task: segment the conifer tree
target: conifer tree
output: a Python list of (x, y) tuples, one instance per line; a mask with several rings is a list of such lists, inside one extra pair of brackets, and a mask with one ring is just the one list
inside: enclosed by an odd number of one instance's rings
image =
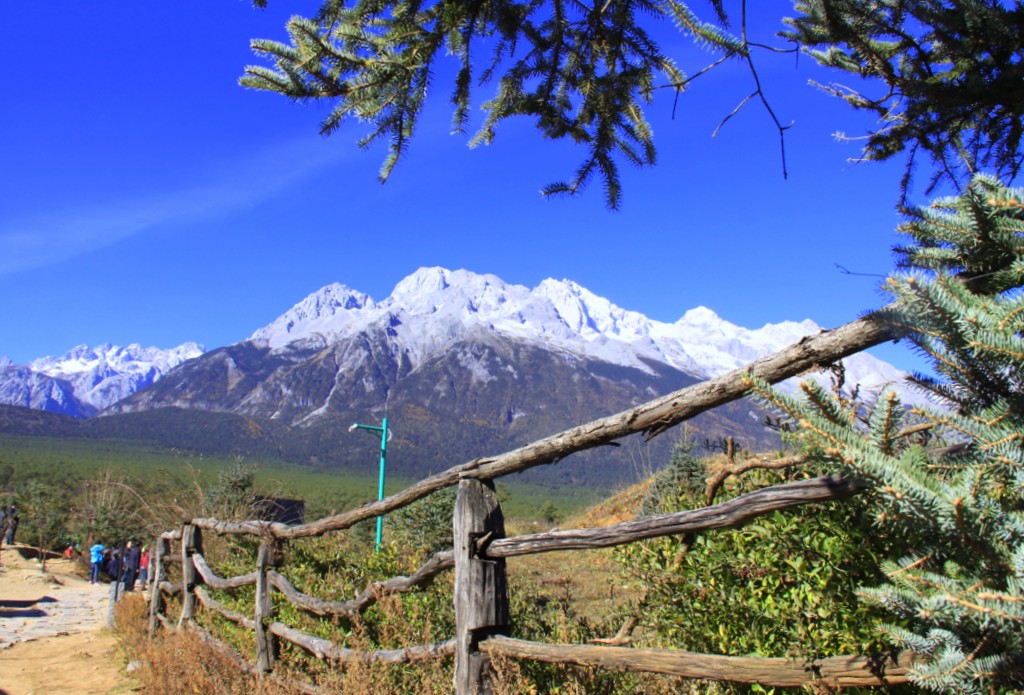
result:
[(932, 658), (913, 676), (918, 685), (941, 692), (980, 692), (989, 687), (1024, 687), (1024, 290), (1024, 191), (1003, 189), (994, 178), (978, 175), (964, 194), (915, 211), (903, 229), (912, 242), (899, 249), (901, 265), (910, 272), (889, 278), (886, 287), (897, 299), (887, 314), (933, 362), (935, 375), (915, 375), (915, 382), (935, 397), (936, 407), (906, 412), (892, 392), (881, 397), (868, 412), (851, 411), (818, 385), (804, 384), (805, 400), (791, 398), (760, 383), (755, 387), (767, 402), (792, 417), (798, 440), (825, 460), (873, 482), (875, 502), (881, 510), (875, 522), (906, 537), (905, 554), (882, 565), (889, 583), (863, 589), (863, 598), (887, 608), (894, 620), (882, 628), (895, 643)]
[[(279, 93), (297, 101), (321, 101), (331, 109), (321, 124), (322, 134), (334, 133), (345, 120), (357, 119), (371, 126), (360, 146), (387, 140), (390, 149), (379, 175), (385, 181), (408, 148), (445, 57), (455, 61), (454, 81), (447, 89), (453, 109), (452, 131), (466, 132), (477, 88), (492, 89), (471, 145), (491, 143), (502, 121), (519, 116), (532, 120), (544, 138), (569, 140), (585, 149), (585, 157), (571, 178), (545, 187), (545, 194), (577, 193), (595, 178), (602, 181), (611, 208), (621, 204), (620, 162), (642, 166), (656, 162), (653, 134), (644, 113), (659, 88), (681, 93), (692, 80), (724, 62), (738, 60), (748, 66), (755, 90), (742, 103), (761, 100), (782, 135), (782, 127), (762, 90), (753, 59), (757, 48), (774, 54), (799, 46), (825, 65), (864, 81), (865, 86), (833, 83), (821, 86), (856, 108), (877, 114), (881, 126), (867, 135), (863, 158), (880, 161), (905, 152), (908, 160), (902, 189), (906, 195), (917, 155), (924, 152), (937, 164), (932, 183), (947, 179), (959, 187), (979, 171), (991, 171), (1004, 180), (1012, 180), (1022, 168), (1021, 139), (1024, 132), (1024, 6), (999, 0), (797, 0), (795, 18), (779, 17), (781, 37), (794, 43), (766, 47), (749, 40), (745, 0), (729, 15), (724, 0), (712, 0), (705, 17), (681, 0), (417, 0), (324, 0), (316, 17), (293, 17), (286, 26), (290, 41), (253, 40), (253, 51), (270, 65), (247, 66), (241, 85)], [(688, 76), (659, 42), (659, 26), (670, 23), (709, 55), (706, 67)]]
[(389, 153), (379, 174), (386, 181), (416, 131), (440, 59), (450, 55), (459, 65), (451, 92), (453, 132), (464, 132), (468, 124), (474, 84), (497, 83), (492, 97), (482, 105), (485, 116), (470, 145), (492, 142), (499, 122), (517, 115), (531, 118), (546, 139), (567, 139), (585, 147), (588, 153), (570, 181), (551, 184), (544, 193), (576, 193), (596, 177), (603, 181), (608, 205), (617, 208), (621, 194), (617, 161), (621, 159), (637, 166), (653, 164), (656, 157), (651, 130), (642, 106), (651, 101), (659, 77), (667, 85), (682, 90), (687, 78), (649, 33), (658, 22), (670, 22), (703, 46), (729, 56), (744, 56), (749, 47), (727, 31), (724, 10), (715, 2), (715, 21), (705, 22), (680, 0), (621, 0), (592, 4), (574, 2), (503, 0), (408, 2), (401, 0), (326, 0), (316, 18), (293, 17), (287, 24), (290, 44), (266, 40), (252, 41), (254, 52), (272, 62), (273, 68), (249, 65), (240, 81), (243, 86), (277, 92), (296, 100), (326, 101), (333, 108), (321, 125), (321, 133), (333, 133), (345, 119), (355, 118), (371, 124), (371, 132), (359, 142), (363, 148), (379, 140), (389, 141)]
[(787, 36), (807, 49), (822, 64), (858, 78), (858, 82), (818, 85), (828, 92), (844, 99), (850, 106), (876, 114), (880, 126), (867, 135), (863, 158), (880, 161), (907, 152), (903, 190), (906, 195), (917, 154), (926, 153), (936, 165), (929, 190), (940, 180), (964, 185), (976, 171), (989, 171), (1006, 181), (1015, 178), (1024, 162), (1020, 149), (1024, 125), (1024, 55), (1024, 5), (992, 0), (799, 0)]

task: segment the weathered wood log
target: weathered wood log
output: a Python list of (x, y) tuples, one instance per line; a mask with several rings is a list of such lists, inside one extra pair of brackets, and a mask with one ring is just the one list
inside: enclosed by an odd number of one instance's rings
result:
[(159, 625), (157, 617), (165, 612), (166, 605), (161, 587), (161, 583), (165, 580), (166, 570), (164, 558), (169, 552), (169, 540), (161, 537), (156, 539), (153, 547), (151, 563), (151, 569), (152, 575), (149, 579), (150, 583), (149, 612), (149, 623), (148, 627), (150, 639), (154, 636)]
[(273, 670), (275, 656), (274, 639), (266, 628), (273, 616), (273, 604), (270, 590), (271, 586), (267, 576), (269, 567), (274, 563), (274, 550), (268, 541), (264, 540), (259, 547), (257, 560), (256, 581), (255, 612), (255, 630), (257, 654), (257, 664), (260, 670), (265, 673)]
[(274, 622), (269, 625), (269, 629), (273, 634), (306, 650), (318, 658), (341, 664), (358, 661), (363, 662), (377, 662), (393, 664), (407, 663), (450, 656), (455, 653), (455, 640), (448, 640), (437, 644), (412, 646), (400, 649), (367, 651), (349, 649), (325, 639), (313, 636), (281, 623)]
[(377, 602), (379, 596), (397, 593), (403, 593), (429, 585), (437, 575), (443, 571), (454, 567), (453, 551), (443, 551), (436, 554), (412, 575), (395, 577), (383, 582), (375, 582), (366, 587), (355, 599), (343, 602), (326, 600), (300, 592), (285, 576), (273, 571), (268, 572), (268, 578), (274, 588), (281, 592), (288, 601), (302, 610), (321, 616), (344, 616), (353, 618), (362, 613)]
[(775, 354), (759, 359), (747, 366), (658, 398), (628, 410), (573, 428), (494, 457), (476, 459), (427, 478), (389, 497), (334, 516), (295, 526), (265, 521), (228, 522), (210, 518), (192, 520), (193, 524), (220, 534), (270, 535), (280, 538), (295, 538), (321, 535), (328, 531), (348, 528), (359, 522), (382, 515), (405, 506), (438, 490), (455, 484), (464, 477), (491, 479), (558, 461), (573, 453), (609, 443), (631, 434), (643, 432), (651, 437), (701, 413), (747, 395), (749, 391), (748, 377), (752, 375), (772, 384), (828, 365), (881, 343), (900, 338), (897, 329), (872, 314), (832, 330), (806, 337)]
[(183, 527), (181, 536), (182, 558), (182, 582), (183, 594), (181, 615), (179, 621), (179, 628), (185, 625), (195, 617), (196, 600), (194, 590), (199, 576), (191, 557), (197, 552), (201, 554), (202, 550), (201, 544), (202, 540), (200, 529), (194, 525), (188, 524)]
[(494, 692), (493, 669), (489, 657), (477, 648), (482, 639), (508, 631), (509, 608), (505, 559), (486, 559), (477, 552), (478, 541), (484, 537), (500, 539), (504, 536), (504, 523), (493, 482), (468, 479), (460, 482), (453, 517), (455, 572), (454, 600), (456, 623), (456, 657), (454, 687), (456, 695), (490, 695)]
[(206, 561), (204, 556), (200, 553), (193, 554), (192, 560), (197, 571), (206, 585), (214, 589), (232, 589), (255, 584), (257, 580), (257, 572), (255, 571), (247, 574), (229, 578), (222, 578), (215, 573)]
[(753, 518), (774, 511), (807, 504), (850, 497), (865, 488), (858, 481), (832, 476), (825, 476), (760, 489), (712, 506), (665, 515), (639, 519), (599, 528), (559, 530), (492, 541), (480, 551), (487, 558), (501, 558), (555, 551), (592, 549), (616, 546), (650, 538), (740, 526)]
[(455, 564), (453, 551), (449, 550), (437, 553), (409, 577), (398, 576), (382, 582), (374, 582), (363, 590), (356, 599), (351, 602), (355, 610), (361, 613), (377, 602), (378, 597), (396, 593), (404, 593), (431, 585), (435, 577), (444, 571), (453, 569)]
[(160, 582), (159, 587), (161, 592), (166, 595), (171, 596), (177, 595), (183, 591), (182, 585), (164, 580)]
[(693, 653), (682, 651), (582, 645), (558, 645), (537, 643), (500, 636), (495, 636), (481, 643), (480, 648), (488, 653), (554, 663), (566, 663), (612, 670), (653, 672), (697, 679), (706, 679), (749, 684), (759, 684), (765, 687), (798, 687), (817, 682), (835, 688), (886, 686), (907, 683), (910, 666), (922, 658), (907, 652), (894, 656), (838, 656), (806, 662), (791, 658), (734, 657)]
[(355, 617), (359, 612), (353, 607), (354, 601), (341, 602), (328, 600), (306, 594), (298, 590), (286, 577), (275, 571), (268, 571), (267, 576), (269, 583), (282, 594), (287, 601), (304, 611), (320, 616), (336, 616)]
[(241, 613), (228, 608), (214, 598), (202, 587), (197, 586), (194, 591), (200, 602), (208, 609), (216, 612), (228, 620), (244, 627), (250, 630), (256, 631), (256, 622)]

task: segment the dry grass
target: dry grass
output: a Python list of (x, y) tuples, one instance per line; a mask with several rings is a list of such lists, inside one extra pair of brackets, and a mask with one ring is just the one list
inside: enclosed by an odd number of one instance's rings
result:
[[(508, 561), (509, 575), (527, 586), (534, 587), (542, 594), (555, 596), (562, 600), (571, 602), (576, 613), (588, 617), (592, 622), (600, 624), (622, 615), (623, 609), (641, 593), (637, 588), (626, 584), (612, 548), (580, 552), (572, 551), (531, 555), (513, 558)], [(650, 480), (632, 486), (566, 521), (561, 526), (565, 528), (591, 528), (607, 526), (636, 518), (638, 510), (650, 487)], [(605, 637), (611, 637), (620, 626), (609, 624), (610, 633)], [(527, 532), (536, 532), (548, 530), (536, 527)]]
[[(513, 587), (529, 605), (524, 619), (541, 632), (543, 641), (570, 643), (614, 635), (626, 607), (639, 593), (625, 584), (611, 549), (584, 552), (543, 554), (509, 560), (508, 568)], [(138, 675), (148, 693), (175, 695), (197, 692), (254, 695), (290, 692), (279, 679), (256, 676), (239, 667), (239, 655), (212, 646), (194, 631), (162, 631), (152, 642), (148, 639), (146, 605), (140, 596), (130, 596), (117, 607), (122, 638), (129, 659), (142, 662)], [(382, 695), (412, 693), (419, 695), (447, 694), (452, 691), (453, 659), (431, 660), (400, 666), (363, 661), (342, 666), (321, 662), (299, 648), (285, 643), (274, 673), (318, 686), (325, 691), (358, 695)], [(579, 667), (540, 667), (501, 658), (495, 662), (498, 694), (513, 695), (553, 692), (553, 681), (558, 681), (557, 692), (567, 695), (628, 692), (659, 694), (687, 691), (679, 679), (642, 675), (611, 677), (607, 672)], [(396, 597), (383, 597), (376, 607), (374, 634), (370, 635), (358, 619), (343, 633), (336, 627), (332, 640), (356, 650), (430, 643), (433, 639), (429, 611), (418, 613), (416, 607)], [(647, 489), (646, 483), (632, 487), (562, 524), (565, 528), (603, 526), (634, 518)], [(516, 534), (548, 530), (540, 528), (515, 528)]]
[[(260, 676), (251, 672), (243, 657), (224, 645), (214, 646), (197, 630), (161, 630), (152, 641), (148, 634), (148, 607), (142, 595), (128, 595), (116, 607), (118, 635), (129, 661), (138, 661), (141, 667), (135, 674), (142, 683), (144, 692), (160, 695), (193, 695), (197, 693), (224, 695), (280, 695), (303, 692), (294, 682), (310, 684), (314, 682), (325, 692), (336, 692), (354, 695), (379, 695), (413, 693), (420, 695), (439, 695), (452, 692), (451, 659), (425, 661), (405, 666), (399, 666), (363, 661), (340, 667), (317, 661), (295, 646), (284, 644), (282, 649), (290, 658), (280, 660), (273, 676)], [(386, 613), (385, 632), (376, 636), (383, 641), (398, 644), (422, 644), (430, 630), (429, 620), (422, 615), (403, 615), (400, 601), (386, 596), (377, 606)], [(354, 649), (371, 650), (375, 648), (358, 622), (347, 637), (347, 646)]]
[[(453, 679), (453, 659), (426, 659), (406, 665), (384, 664), (367, 660), (354, 662), (342, 668), (326, 669), (317, 682), (329, 692), (351, 693), (355, 695), (382, 695), (388, 693), (415, 693), (419, 695), (445, 695), (451, 692)], [(376, 637), (376, 644), (399, 646), (430, 643), (432, 628), (429, 615), (412, 608), (405, 607), (397, 596), (384, 596), (376, 606), (383, 616), (378, 623), (379, 631)], [(349, 648), (368, 651), (378, 648), (357, 620), (347, 638)]]
[(143, 691), (157, 695), (193, 695), (197, 693), (232, 695), (269, 695), (289, 692), (279, 684), (260, 679), (241, 670), (238, 665), (226, 652), (209, 645), (196, 630), (163, 631), (153, 640), (149, 640), (147, 603), (142, 595), (129, 595), (117, 603), (115, 611), (119, 637), (129, 661), (138, 661), (141, 667), (135, 674), (143, 684)]

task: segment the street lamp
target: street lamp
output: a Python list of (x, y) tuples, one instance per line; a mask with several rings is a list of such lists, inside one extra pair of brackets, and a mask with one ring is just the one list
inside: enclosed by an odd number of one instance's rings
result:
[[(378, 501), (383, 499), (384, 495), (385, 470), (386, 452), (386, 445), (389, 438), (389, 434), (387, 426), (387, 418), (385, 414), (381, 426), (366, 425), (354, 423), (350, 426), (349, 431), (357, 429), (361, 429), (372, 432), (380, 433), (380, 459), (379, 474)], [(377, 517), (375, 552), (379, 552), (381, 541), (383, 515)]]

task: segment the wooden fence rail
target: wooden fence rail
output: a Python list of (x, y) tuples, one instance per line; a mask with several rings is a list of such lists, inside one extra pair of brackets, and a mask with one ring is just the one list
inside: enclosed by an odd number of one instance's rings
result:
[(805, 662), (791, 658), (761, 658), (724, 656), (692, 653), (679, 650), (664, 650), (606, 646), (543, 644), (496, 635), (482, 642), (479, 647), (487, 653), (540, 661), (598, 667), (611, 670), (660, 673), (698, 679), (710, 679), (772, 687), (798, 687), (818, 682), (826, 686), (843, 688), (899, 685), (907, 682), (908, 667), (921, 659), (909, 652), (875, 657), (857, 656), (832, 657)]
[[(768, 487), (712, 506), (626, 522), (603, 528), (564, 530), (505, 538), (503, 517), (491, 479), (559, 460), (572, 453), (608, 443), (632, 433), (657, 434), (697, 414), (747, 394), (751, 375), (772, 383), (818, 368), (895, 336), (890, 328), (869, 316), (832, 331), (809, 338), (745, 368), (655, 400), (622, 413), (575, 428), (496, 457), (477, 459), (430, 477), (390, 497), (332, 517), (294, 526), (264, 521), (232, 522), (197, 518), (161, 535), (154, 547), (154, 573), (149, 616), (150, 632), (176, 624), (166, 614), (166, 595), (181, 594), (178, 628), (194, 626), (198, 605), (254, 633), (256, 640), (255, 660), (244, 667), (264, 675), (274, 671), (277, 639), (287, 641), (326, 661), (342, 665), (357, 660), (398, 664), (455, 656), (455, 693), (493, 693), (492, 655), (607, 668), (785, 687), (822, 681), (836, 688), (905, 683), (917, 656), (911, 654), (833, 657), (803, 664), (795, 660), (703, 655), (680, 651), (584, 645), (550, 645), (508, 638), (510, 620), (505, 558), (547, 552), (609, 547), (667, 535), (698, 533), (737, 526), (776, 510), (849, 497), (865, 489), (858, 481), (829, 476)], [(337, 531), (409, 504), (454, 483), (459, 487), (453, 519), (454, 549), (436, 554), (412, 575), (369, 584), (353, 601), (333, 601), (302, 593), (275, 566), (276, 544)], [(349, 649), (275, 620), (274, 595), (315, 616), (357, 617), (386, 594), (412, 591), (429, 585), (440, 573), (455, 569), (455, 638), (439, 643), (365, 652)], [(256, 568), (247, 574), (224, 578), (217, 575), (202, 553), (202, 531), (260, 537)], [(227, 608), (204, 588), (228, 591), (256, 585), (251, 615)], [(167, 566), (180, 563), (181, 584), (167, 581)], [(179, 543), (180, 555), (170, 553), (173, 542)], [(301, 684), (303, 692), (317, 692), (314, 686)]]

